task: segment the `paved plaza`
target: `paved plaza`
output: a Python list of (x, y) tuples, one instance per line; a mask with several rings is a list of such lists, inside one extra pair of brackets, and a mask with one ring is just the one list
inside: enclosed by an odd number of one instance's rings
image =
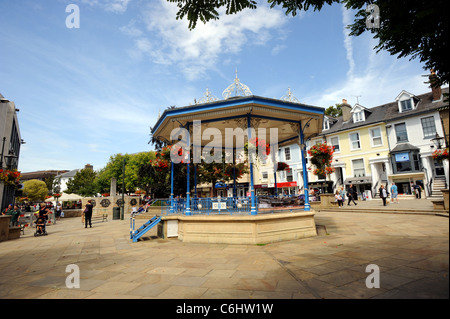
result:
[[(202, 299), (360, 299), (449, 298), (449, 219), (442, 216), (418, 214), (343, 212), (318, 212), (315, 217), (316, 224), (325, 226), (326, 230), (316, 237), (264, 245), (232, 245), (183, 243), (177, 239), (158, 239), (154, 228), (145, 240), (134, 243), (129, 239), (129, 220), (111, 220), (94, 224), (92, 228), (85, 229), (79, 218), (64, 219), (48, 227), (49, 236), (37, 238), (33, 236), (34, 229), (26, 229), (21, 238), (0, 243), (0, 298), (89, 299), (95, 298), (106, 299), (127, 298)], [(66, 266), (76, 264), (80, 270), (80, 288), (66, 288)], [(380, 287), (368, 289), (365, 280), (372, 272), (366, 272), (366, 266), (376, 264), (380, 272)], [(431, 204), (425, 200), (406, 200), (398, 206), (417, 207)], [(380, 205), (380, 212), (383, 208), (380, 200), (361, 205)]]

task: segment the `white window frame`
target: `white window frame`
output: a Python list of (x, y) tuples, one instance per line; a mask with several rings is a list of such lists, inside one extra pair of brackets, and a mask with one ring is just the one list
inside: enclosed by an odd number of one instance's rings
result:
[[(414, 102), (414, 95), (408, 92), (404, 91), (403, 91), (397, 96), (396, 100), (398, 104), (398, 109), (399, 113), (402, 113), (411, 111), (417, 108)], [(405, 110), (403, 110), (402, 106), (402, 102), (404, 102), (405, 101), (410, 101), (410, 103), (411, 109)]]
[[(373, 147), (380, 147), (384, 145), (383, 140), (382, 131), (380, 125), (379, 127), (369, 128), (369, 134), (372, 148)], [(380, 134), (379, 137), (376, 137), (373, 136), (373, 131), (377, 130), (378, 129)], [(381, 143), (382, 144), (375, 145), (374, 140), (375, 138), (377, 139), (379, 138)]]
[[(340, 141), (340, 140), (338, 135), (334, 135), (336, 136), (332, 136), (329, 138), (329, 142), (328, 144), (332, 146), (338, 145), (339, 149), (334, 151), (336, 152), (334, 153), (339, 153), (341, 152)], [(333, 144), (331, 140), (335, 138), (337, 138), (337, 144)]]
[[(407, 127), (406, 122), (398, 122), (400, 123), (396, 123), (392, 126), (394, 126), (394, 130), (396, 141), (396, 143), (404, 143), (409, 142), (408, 125)], [(405, 127), (406, 136), (406, 140), (400, 140), (399, 142), (398, 138), (397, 129), (400, 125), (404, 125)]]
[[(361, 136), (359, 132), (351, 132), (353, 133), (349, 133), (349, 135), (350, 149), (352, 151), (356, 150), (360, 150), (361, 148)], [(358, 134), (358, 138), (357, 142), (359, 143), (359, 148), (355, 148), (353, 147), (353, 143), (357, 141), (353, 141), (351, 137), (354, 134)]]
[[(286, 161), (291, 161), (292, 158), (290, 150), (290, 147), (285, 147), (284, 150), (284, 156)], [(285, 151), (289, 150), (288, 151), (289, 159), (287, 156), (287, 152)]]
[[(436, 121), (433, 115), (429, 116), (428, 116), (421, 118), (420, 119), (421, 125), (423, 137), (425, 139), (430, 139), (434, 138), (437, 131), (436, 125)], [(430, 119), (432, 119), (431, 123), (432, 121), (434, 128), (434, 132), (436, 132), (432, 135), (427, 135), (426, 137), (424, 130), (423, 120), (428, 119), (432, 118)]]
[(363, 168), (364, 171), (363, 176), (360, 177), (365, 177), (366, 175), (366, 171), (364, 158), (358, 158), (356, 159), (352, 159), (351, 161), (352, 169), (352, 173), (353, 177), (359, 177), (361, 176), (356, 176), (355, 171), (354, 165), (354, 161), (359, 161), (361, 160), (363, 164), (362, 168)]
[[(268, 178), (268, 172), (266, 171), (262, 171), (261, 174), (261, 180), (266, 181)], [(265, 175), (267, 176), (264, 176)]]
[(354, 123), (361, 122), (365, 120), (364, 112), (362, 109), (361, 111), (355, 112), (353, 115), (353, 119)]
[(330, 122), (328, 118), (329, 117), (324, 116), (323, 123), (322, 131), (323, 130), (328, 130), (330, 127)]
[[(404, 99), (399, 101), (401, 113), (411, 111), (414, 109), (414, 104), (412, 100), (413, 99)], [(403, 103), (405, 102), (409, 102), (409, 104), (410, 108), (406, 109), (403, 108)]]

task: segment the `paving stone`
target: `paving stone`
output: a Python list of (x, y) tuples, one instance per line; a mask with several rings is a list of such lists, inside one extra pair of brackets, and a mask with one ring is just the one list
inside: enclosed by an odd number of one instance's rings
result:
[[(0, 243), (0, 298), (87, 299), (151, 298), (186, 299), (267, 299), (350, 298), (355, 299), (448, 298), (449, 223), (447, 218), (432, 215), (388, 214), (344, 212), (316, 212), (316, 224), (326, 225), (329, 235), (258, 246), (254, 245), (196, 244), (184, 243), (176, 239), (165, 240), (153, 239), (132, 243), (129, 239), (129, 221), (117, 220), (98, 224), (92, 229), (84, 229), (78, 219), (64, 219), (48, 228), (49, 236), (34, 238), (32, 229), (27, 229), (20, 239)], [(65, 284), (67, 274), (65, 270), (68, 264), (77, 264), (80, 268), (80, 288), (68, 289)], [(365, 272), (366, 266), (372, 263), (380, 267), (380, 288), (369, 289), (365, 285), (365, 280), (369, 274)], [(426, 208), (426, 202), (412, 201), (416, 205)], [(152, 229), (149, 236), (156, 236), (156, 229)], [(374, 203), (361, 203), (358, 207)]]

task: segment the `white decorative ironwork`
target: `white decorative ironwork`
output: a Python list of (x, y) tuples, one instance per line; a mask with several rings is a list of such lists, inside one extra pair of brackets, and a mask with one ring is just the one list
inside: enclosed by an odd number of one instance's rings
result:
[(224, 90), (222, 95), (225, 100), (233, 96), (249, 96), (253, 95), (249, 88), (245, 84), (241, 83), (237, 75), (237, 69), (236, 71), (236, 76), (233, 83)]
[(288, 88), (288, 90), (287, 94), (281, 97), (281, 100), (289, 102), (300, 103), (301, 103), (293, 94), (290, 88)]
[(216, 96), (212, 95), (208, 88), (207, 88), (203, 98), (199, 99), (196, 103), (197, 104), (209, 103), (214, 102), (219, 100)]

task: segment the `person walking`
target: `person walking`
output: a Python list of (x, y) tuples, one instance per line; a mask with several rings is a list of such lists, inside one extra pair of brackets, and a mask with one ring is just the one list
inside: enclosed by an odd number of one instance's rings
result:
[(379, 190), (380, 194), (380, 198), (381, 198), (383, 202), (383, 206), (386, 206), (387, 191), (386, 190), (384, 186), (385, 185), (381, 185), (380, 189)]
[(345, 202), (345, 190), (344, 186), (341, 186), (340, 191), (341, 192), (339, 192), (342, 199), (342, 204), (346, 203)]
[(62, 211), (62, 207), (61, 203), (57, 202), (56, 205), (56, 216), (57, 220), (60, 220)]
[(90, 200), (89, 199), (87, 204), (86, 204), (84, 212), (83, 212), (85, 224), (85, 228), (87, 228), (88, 223), (91, 229), (92, 227), (92, 221), (91, 223), (92, 218), (93, 208), (92, 201)]
[(354, 199), (355, 199), (356, 193), (354, 189), (353, 190), (353, 186), (351, 183), (347, 193), (348, 201), (348, 206), (350, 206), (350, 202), (353, 201), (353, 202), (356, 207), (357, 204)]
[(398, 205), (399, 202), (398, 195), (398, 189), (397, 184), (396, 186), (394, 181), (391, 186), (390, 192), (391, 194), (391, 201), (393, 204), (395, 199)]
[(340, 194), (339, 190), (336, 190), (335, 197), (338, 203), (338, 207), (341, 208), (342, 205), (343, 207), (343, 200), (341, 195)]
[(418, 184), (416, 183), (414, 186), (414, 188), (416, 196), (417, 199), (421, 199), (421, 197), (422, 187)]

